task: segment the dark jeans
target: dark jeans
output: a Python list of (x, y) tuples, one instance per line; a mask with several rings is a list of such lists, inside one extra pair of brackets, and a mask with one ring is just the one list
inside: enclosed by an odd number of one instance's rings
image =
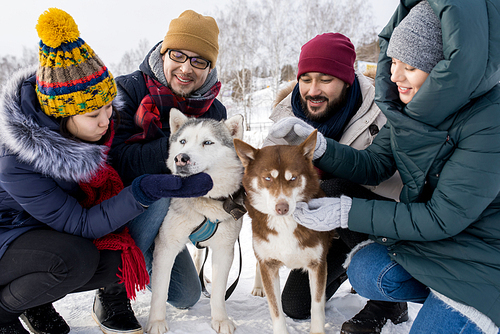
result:
[[(345, 279), (346, 271), (342, 266), (348, 253), (359, 243), (369, 238), (366, 234), (351, 231), (347, 229), (339, 229), (338, 233), (341, 238), (333, 240), (327, 256), (327, 265), (326, 300), (332, 297)], [(290, 273), (282, 292), (282, 305), (284, 313), (290, 317), (296, 319), (306, 319), (310, 317), (311, 300), (308, 273), (299, 269), (294, 269)], [(389, 200), (389, 199), (382, 197), (359, 185), (343, 179), (335, 178), (321, 181), (321, 186), (327, 197), (339, 197), (343, 195), (351, 197), (370, 199)]]
[(121, 264), (121, 252), (105, 250), (99, 252), (91, 240), (81, 237), (46, 229), (37, 229), (25, 233), (12, 242), (0, 260), (0, 324), (14, 321), (21, 313), (30, 308), (52, 302), (62, 298), (69, 293), (92, 290), (114, 283), (118, 282), (117, 272)]

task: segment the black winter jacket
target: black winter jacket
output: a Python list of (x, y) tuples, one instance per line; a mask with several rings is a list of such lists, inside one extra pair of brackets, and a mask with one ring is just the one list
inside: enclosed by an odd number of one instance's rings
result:
[[(169, 117), (171, 106), (157, 106), (161, 115), (162, 130), (156, 131), (157, 137), (147, 142), (125, 143), (129, 138), (143, 130), (135, 124), (134, 119), (135, 114), (143, 98), (149, 93), (144, 78), (144, 74), (157, 80), (149, 64), (149, 58), (158, 45), (156, 45), (148, 54), (140, 66), (139, 70), (127, 75), (117, 77), (118, 95), (113, 104), (120, 114), (119, 125), (114, 138), (110, 153), (111, 163), (118, 172), (126, 186), (138, 176), (146, 174), (170, 173), (165, 163), (168, 157), (168, 147), (170, 134)], [(227, 118), (226, 108), (215, 98), (209, 110), (199, 118), (211, 118), (219, 121)]]

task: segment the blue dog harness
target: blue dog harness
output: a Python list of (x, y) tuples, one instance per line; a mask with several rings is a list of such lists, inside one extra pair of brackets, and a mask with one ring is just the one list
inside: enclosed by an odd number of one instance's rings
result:
[[(223, 202), (223, 209), (232, 216), (234, 220), (240, 219), (246, 212), (245, 207), (241, 204), (237, 203), (237, 201), (243, 202), (245, 194), (244, 188), (240, 187), (235, 193), (227, 197), (214, 199)], [(193, 231), (189, 237), (190, 241), (199, 249), (204, 248), (198, 244), (209, 239), (216, 233), (219, 222), (220, 223), (219, 219), (213, 222), (206, 217), (205, 218), (202, 223), (195, 229)]]
[(218, 228), (219, 220), (213, 222), (206, 217), (205, 217), (204, 221), (193, 231), (189, 237), (190, 241), (199, 249), (204, 248), (198, 244), (209, 239), (214, 235)]
[[(243, 187), (239, 187), (241, 188), (233, 194), (226, 198), (221, 198), (215, 199), (223, 202), (223, 209), (232, 216), (235, 221), (241, 218), (246, 212), (245, 206), (236, 202), (240, 202), (243, 203), (243, 199), (246, 194)], [(206, 248), (199, 244), (209, 239), (216, 233), (220, 220), (213, 222), (206, 217), (205, 218), (202, 223), (193, 231), (189, 237), (190, 241), (199, 249)], [(240, 241), (238, 237), (239, 257), (240, 262), (238, 275), (236, 279), (226, 291), (225, 300), (228, 299), (236, 287), (239, 280), (242, 268), (242, 258)], [(208, 255), (208, 247), (207, 249), (204, 260), (199, 273), (199, 277), (203, 294), (208, 297), (211, 297), (205, 286), (204, 275), (204, 268)]]

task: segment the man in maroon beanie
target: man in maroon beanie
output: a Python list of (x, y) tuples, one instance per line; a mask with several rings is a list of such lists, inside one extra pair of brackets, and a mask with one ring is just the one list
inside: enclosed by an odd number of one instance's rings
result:
[[(297, 117), (319, 131), (317, 149), (321, 151), (321, 141), (326, 137), (361, 150), (370, 145), (382, 126), (386, 123), (386, 118), (374, 102), (375, 91), (372, 79), (354, 70), (354, 64), (356, 57), (355, 49), (348, 37), (338, 33), (325, 33), (315, 37), (302, 46), (298, 66), (297, 81), (279, 93), (270, 118), (274, 123), (288, 117), (286, 121), (295, 122)], [(364, 309), (343, 324), (341, 334), (366, 333), (379, 333), (389, 318), (394, 323), (405, 322), (408, 318), (407, 303), (398, 303), (375, 301), (368, 301)], [(393, 177), (377, 186), (364, 186), (335, 178), (318, 169), (322, 188), (329, 197), (339, 197), (343, 195), (360, 198), (398, 200), (402, 184), (397, 172)], [(346, 271), (343, 265), (347, 255), (355, 246), (368, 238), (366, 235), (339, 228), (340, 239), (334, 240), (328, 254), (328, 272), (326, 294), (327, 301), (347, 278)], [(282, 294), (283, 311), (292, 318), (303, 319), (310, 317), (310, 307), (311, 301), (308, 274), (300, 270), (291, 270)], [(263, 145), (285, 145), (290, 143), (269, 134)]]

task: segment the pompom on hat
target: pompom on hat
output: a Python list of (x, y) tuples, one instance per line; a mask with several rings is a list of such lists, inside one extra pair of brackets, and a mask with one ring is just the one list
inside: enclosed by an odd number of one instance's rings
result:
[(95, 53), (79, 36), (79, 30), (74, 20), (68, 13), (56, 8), (50, 8), (39, 17), (36, 29), (41, 40), (39, 47), (39, 65), (36, 75), (36, 92), (42, 109), (47, 115), (57, 117), (67, 117), (94, 111), (110, 103), (116, 97), (117, 89), (113, 76)]
[(349, 38), (339, 33), (324, 33), (313, 38), (302, 46), (299, 58), (297, 80), (302, 74), (310, 72), (317, 72), (322, 73), (336, 77), (351, 85), (353, 84), (355, 77), (354, 62), (356, 58), (356, 54), (354, 46)]
[(396, 59), (413, 67), (421, 70), (427, 73), (431, 72), (433, 68), (440, 60), (444, 59), (442, 37), (441, 22), (426, 0), (420, 2), (412, 8), (408, 14), (399, 24), (394, 30), (390, 39), (387, 51), (387, 56)]
[(214, 68), (217, 60), (219, 50), (218, 41), (219, 29), (215, 19), (209, 16), (204, 16), (192, 10), (185, 10), (178, 18), (174, 19), (170, 22), (169, 29), (164, 39), (160, 52), (163, 54), (169, 49), (182, 50), (187, 50), (196, 53), (203, 58), (210, 61), (210, 68)]

